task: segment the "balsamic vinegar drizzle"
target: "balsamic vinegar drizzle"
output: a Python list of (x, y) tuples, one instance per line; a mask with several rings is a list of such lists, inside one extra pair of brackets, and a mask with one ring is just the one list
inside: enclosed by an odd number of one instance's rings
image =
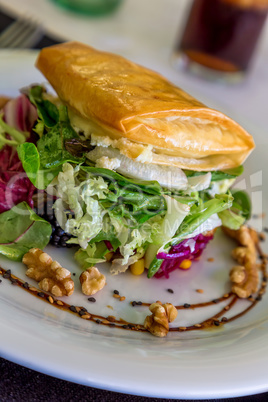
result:
[[(267, 268), (267, 257), (262, 251), (259, 245), (258, 246), (259, 257), (261, 261), (261, 283), (258, 292), (247, 299), (250, 304), (249, 306), (239, 313), (228, 318), (223, 315), (232, 308), (236, 304), (239, 299), (236, 295), (231, 292), (225, 294), (221, 297), (207, 302), (195, 304), (190, 304), (186, 303), (182, 305), (175, 306), (178, 310), (202, 308), (221, 303), (228, 300), (229, 302), (216, 314), (202, 322), (185, 327), (172, 327), (168, 330), (171, 332), (181, 332), (219, 327), (229, 322), (231, 322), (241, 317), (253, 308), (261, 299), (266, 290), (268, 276), (266, 268)], [(0, 267), (0, 275), (5, 279), (9, 280), (12, 285), (17, 285), (27, 292), (60, 309), (65, 310), (83, 319), (94, 322), (97, 324), (128, 330), (147, 332), (143, 325), (130, 323), (122, 319), (117, 319), (114, 316), (110, 315), (106, 317), (90, 313), (85, 307), (71, 305), (58, 299), (46, 292), (40, 290), (35, 287), (31, 286), (26, 282), (12, 274), (10, 270), (6, 270)], [(132, 306), (150, 306), (151, 303), (137, 302), (131, 302)]]

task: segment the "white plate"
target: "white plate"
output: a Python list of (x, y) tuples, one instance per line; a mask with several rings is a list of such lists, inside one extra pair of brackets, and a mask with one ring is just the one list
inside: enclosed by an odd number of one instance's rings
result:
[[(170, 333), (163, 340), (144, 333), (114, 329), (88, 322), (68, 313), (57, 309), (4, 280), (0, 285), (0, 354), (5, 358), (47, 374), (78, 383), (115, 391), (154, 397), (194, 399), (231, 397), (267, 391), (268, 353), (268, 297), (264, 295), (263, 300), (246, 315), (220, 329), (182, 333)], [(91, 303), (77, 290), (68, 302), (75, 305), (84, 305), (88, 310), (105, 316), (111, 315), (141, 324), (149, 311), (143, 307), (132, 307), (129, 302), (134, 300), (171, 302), (175, 304), (201, 302), (217, 298), (229, 289), (228, 272), (232, 264), (229, 254), (233, 244), (219, 232), (214, 240), (206, 250), (201, 261), (193, 264), (191, 270), (174, 272), (169, 280), (148, 280), (145, 276), (135, 277), (128, 273), (117, 277), (110, 277), (107, 273), (107, 286), (96, 297), (96, 303)], [(44, 81), (33, 67), (35, 54), (30, 52), (14, 53), (0, 52), (0, 93), (15, 94), (15, 89), (33, 82)], [(246, 164), (246, 172), (240, 186), (245, 184), (254, 201), (254, 213), (261, 211), (262, 205), (268, 205), (267, 182), (267, 146), (260, 130), (256, 130), (257, 148)], [(179, 312), (176, 324), (181, 325), (197, 322), (214, 314), (220, 309), (218, 304), (207, 310), (198, 309)], [(72, 258), (72, 250), (56, 250), (48, 247), (48, 252), (64, 266), (77, 273), (74, 277), (78, 289), (79, 270)], [(20, 264), (1, 258), (0, 263), (5, 268), (11, 268), (14, 274), (25, 279), (25, 268)], [(115, 288), (126, 297), (126, 301), (121, 302), (111, 296)], [(240, 301), (238, 308), (247, 306), (248, 301)], [(263, 222), (254, 220), (259, 230)], [(107, 272), (108, 266), (102, 265), (102, 271)], [(168, 293), (167, 288), (173, 288), (174, 294)], [(214, 257), (214, 263), (206, 261), (210, 257)], [(195, 291), (201, 288), (205, 291), (201, 294)], [(267, 253), (267, 242), (264, 246)]]

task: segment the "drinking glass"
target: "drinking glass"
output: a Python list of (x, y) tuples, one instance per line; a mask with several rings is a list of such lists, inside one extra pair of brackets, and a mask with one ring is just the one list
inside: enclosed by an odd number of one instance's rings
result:
[(194, 0), (192, 4), (186, 25), (182, 36), (176, 46), (174, 53), (173, 61), (176, 66), (183, 66), (192, 71), (208, 78), (217, 79), (222, 79), (230, 81), (238, 81), (242, 79), (250, 66), (268, 13), (268, 0)]

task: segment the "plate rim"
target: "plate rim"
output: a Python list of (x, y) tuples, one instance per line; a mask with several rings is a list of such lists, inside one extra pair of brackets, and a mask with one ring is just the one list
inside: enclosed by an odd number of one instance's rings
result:
[[(109, 377), (109, 372), (105, 374), (105, 379), (101, 381), (98, 374), (92, 378), (92, 372), (85, 374), (82, 368), (78, 369), (72, 374), (71, 370), (67, 369), (62, 370), (64, 365), (57, 363), (55, 367), (49, 364), (48, 360), (44, 367), (41, 363), (45, 352), (40, 352), (44, 343), (40, 339), (35, 346), (35, 353), (39, 348), (39, 355), (33, 358), (29, 353), (29, 343), (27, 344), (27, 332), (20, 339), (20, 346), (19, 350), (13, 349), (6, 351), (0, 346), (0, 356), (17, 364), (42, 373), (51, 376), (82, 385), (110, 391), (147, 397), (169, 398), (174, 399), (182, 398), (188, 400), (197, 399), (201, 399), (239, 397), (263, 393), (268, 391), (268, 384), (265, 385), (256, 375), (254, 383), (245, 383), (244, 373), (240, 373), (240, 378), (236, 377), (232, 389), (226, 389), (225, 379), (219, 383), (214, 383), (210, 389), (204, 386), (204, 389), (196, 388), (188, 388), (190, 382), (185, 388), (185, 384), (180, 388), (172, 386), (168, 390), (164, 387), (155, 389), (145, 383), (145, 386), (137, 386), (137, 378), (131, 377), (131, 384), (127, 383), (114, 383), (114, 377)], [(59, 347), (53, 347), (53, 352), (59, 352)], [(266, 360), (266, 369), (268, 372), (268, 361)], [(5, 334), (10, 337), (15, 334)], [(127, 364), (125, 368), (130, 368)], [(182, 380), (187, 380), (187, 378), (182, 378)], [(44, 342), (48, 343), (47, 338)], [(16, 332), (15, 328), (12, 332)], [(59, 357), (63, 357), (60, 353)], [(93, 364), (97, 364), (94, 360)]]
[[(20, 340), (20, 350), (13, 351), (11, 344), (9, 351), (4, 348), (5, 345), (0, 344), (0, 356), (15, 363), (54, 377), (84, 385), (106, 390), (142, 396), (155, 397), (170, 398), (174, 399), (179, 398), (190, 399), (194, 398), (198, 399), (215, 398), (224, 398), (242, 396), (257, 394), (268, 391), (268, 384), (258, 381), (251, 385), (247, 384), (246, 388), (235, 387), (230, 390), (223, 388), (217, 394), (216, 390), (210, 390), (194, 392), (194, 390), (185, 390), (181, 393), (178, 394), (176, 390), (166, 392), (163, 389), (161, 393), (158, 388), (155, 391), (151, 388), (146, 387), (139, 390), (133, 384), (133, 389), (129, 389), (129, 386), (124, 384), (119, 385), (111, 384), (107, 387), (107, 383), (96, 383), (96, 380), (92, 380), (89, 378), (85, 378), (81, 381), (76, 375), (75, 377), (70, 373), (64, 372), (65, 374), (61, 375), (58, 369), (47, 366), (43, 367), (40, 361), (33, 358), (29, 359), (26, 354), (27, 336), (25, 333)], [(32, 61), (34, 55), (35, 55), (39, 52), (35, 50), (9, 51), (1, 50), (1, 54), (13, 55), (15, 57), (24, 57), (29, 59), (29, 62)], [(1, 333), (8, 337), (8, 328), (6, 324), (4, 328), (1, 323)], [(267, 371), (268, 369), (268, 358), (267, 360)], [(15, 327), (12, 332), (16, 331)], [(1, 310), (0, 312), (0, 319), (1, 317)]]

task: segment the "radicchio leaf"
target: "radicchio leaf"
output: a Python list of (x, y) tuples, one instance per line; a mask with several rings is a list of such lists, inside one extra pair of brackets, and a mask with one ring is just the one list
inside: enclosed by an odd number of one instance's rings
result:
[(0, 162), (1, 160), (0, 168), (0, 213), (1, 213), (10, 209), (15, 205), (25, 200), (32, 208), (33, 206), (33, 202), (32, 198), (35, 190), (35, 188), (28, 178), (26, 174), (23, 169), (22, 164), (15, 149), (9, 146), (5, 146), (0, 152)]
[(25, 95), (20, 95), (19, 97), (12, 99), (6, 103), (3, 110), (4, 112), (4, 118), (6, 123), (20, 131), (26, 132), (30, 132), (38, 116), (37, 115), (36, 107), (33, 105), (31, 103)]
[[(0, 213), (8, 210), (19, 203), (25, 200), (33, 208), (33, 201), (32, 199), (35, 188), (28, 178), (23, 168), (15, 147), (5, 145), (0, 151)], [(28, 132), (30, 137), (32, 127), (37, 118), (37, 114), (35, 106), (33, 106), (25, 95), (9, 100), (5, 105), (3, 109), (5, 123), (9, 126), (25, 133)]]

